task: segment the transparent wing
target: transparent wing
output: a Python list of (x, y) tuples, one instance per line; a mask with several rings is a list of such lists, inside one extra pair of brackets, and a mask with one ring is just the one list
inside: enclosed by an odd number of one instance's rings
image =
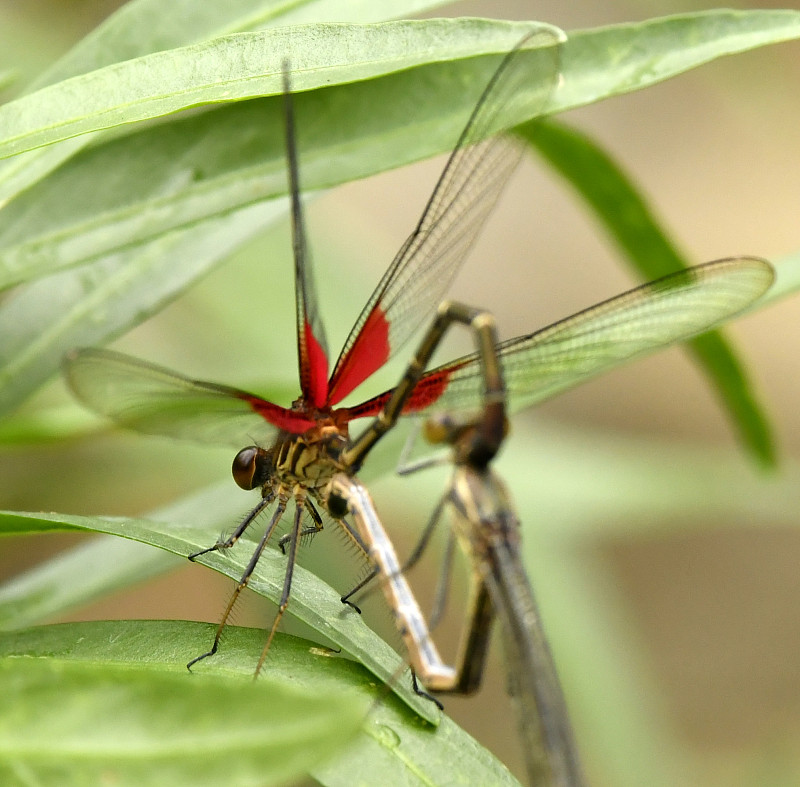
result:
[[(549, 783), (548, 772), (552, 773), (553, 783), (579, 785), (584, 783), (567, 707), (535, 597), (523, 565), (516, 543), (495, 537), (486, 542), (484, 577), (502, 624), (509, 692), (514, 700), (520, 737), (522, 742), (531, 783)], [(498, 512), (498, 516), (512, 518), (511, 512)]]
[(283, 63), (284, 112), (288, 177), (291, 206), (293, 252), (295, 268), (296, 322), (300, 384), (304, 401), (315, 407), (322, 407), (327, 400), (328, 352), (323, 323), (318, 308), (312, 266), (306, 236), (300, 191), (298, 157), (297, 153), (293, 104), (290, 83), (288, 62)]
[[(774, 271), (768, 262), (754, 258), (737, 258), (712, 262), (676, 273), (636, 288), (533, 333), (500, 343), (498, 349), (506, 385), (510, 410), (518, 410), (539, 402), (622, 363), (706, 331), (739, 313), (766, 292), (774, 281)], [(404, 409), (404, 415), (442, 409), (478, 409), (484, 385), (479, 358), (471, 354), (432, 370), (423, 377)], [(387, 392), (351, 410), (352, 417), (377, 414), (389, 396)]]
[(160, 435), (239, 448), (250, 444), (269, 445), (280, 430), (301, 431), (308, 427), (290, 411), (238, 389), (190, 379), (161, 367), (118, 353), (106, 350), (86, 349), (71, 353), (64, 362), (64, 372), (67, 382), (77, 398), (95, 412), (108, 417), (121, 426), (147, 434)]
[(329, 404), (335, 405), (385, 363), (429, 317), (442, 298), (520, 158), (522, 149), (516, 141), (506, 136), (485, 137), (500, 130), (501, 116), (514, 101), (524, 104), (528, 118), (541, 114), (557, 81), (560, 38), (550, 29), (539, 29), (527, 35), (503, 60), (479, 99), (439, 179), (417, 226), (401, 248), (354, 325), (334, 368), (329, 387)]

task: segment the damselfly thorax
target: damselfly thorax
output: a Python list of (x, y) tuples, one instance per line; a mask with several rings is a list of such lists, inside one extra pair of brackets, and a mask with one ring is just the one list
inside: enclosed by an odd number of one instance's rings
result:
[(327, 485), (334, 474), (345, 469), (339, 457), (350, 442), (347, 424), (338, 424), (332, 415), (301, 435), (281, 434), (271, 448), (267, 449), (256, 446), (249, 446), (238, 452), (233, 462), (232, 471), (235, 481), (241, 488), (249, 490), (261, 487), (263, 497), (285, 490), (292, 490), (291, 495), (296, 496), (295, 491), (298, 487), (313, 494), (322, 503), (319, 492)]

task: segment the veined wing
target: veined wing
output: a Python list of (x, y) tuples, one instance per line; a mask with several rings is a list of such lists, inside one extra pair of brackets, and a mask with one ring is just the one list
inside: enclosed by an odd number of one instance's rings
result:
[(191, 379), (166, 369), (119, 353), (106, 350), (86, 349), (70, 353), (64, 364), (65, 377), (74, 394), (92, 410), (111, 419), (121, 426), (147, 434), (160, 435), (240, 448), (252, 444), (268, 446), (280, 430), (302, 432), (314, 425), (285, 409), (249, 393), (234, 388)]
[(551, 28), (541, 28), (528, 34), (504, 58), (480, 97), (436, 185), (417, 227), (403, 245), (362, 311), (348, 337), (334, 369), (329, 385), (329, 405), (335, 405), (385, 363), (429, 317), (442, 298), (520, 158), (522, 149), (516, 141), (506, 136), (485, 137), (499, 131), (502, 113), (514, 102), (523, 103), (528, 118), (541, 114), (557, 81), (560, 39)]
[[(712, 262), (672, 274), (596, 305), (531, 334), (501, 342), (498, 347), (511, 410), (516, 410), (535, 404), (622, 363), (707, 331), (739, 313), (766, 292), (774, 280), (774, 271), (768, 262), (754, 258), (736, 258)], [(480, 406), (483, 381), (479, 358), (473, 353), (428, 372), (419, 383), (404, 409), (404, 415), (441, 409), (476, 409)], [(352, 418), (373, 415), (380, 411), (392, 392), (387, 392), (350, 410)]]
[(290, 198), (296, 298), (296, 322), (300, 384), (304, 401), (315, 407), (323, 407), (328, 397), (328, 352), (323, 323), (318, 308), (312, 266), (307, 245), (300, 191), (298, 157), (297, 153), (293, 104), (290, 83), (288, 62), (283, 63), (283, 87), (287, 164)]
[(584, 781), (567, 708), (535, 598), (516, 544), (504, 539), (487, 539), (485, 546), (484, 580), (487, 584), (495, 608), (501, 620), (507, 667), (508, 692), (514, 700), (520, 736), (522, 742), (531, 783), (550, 783), (562, 785), (583, 785)]

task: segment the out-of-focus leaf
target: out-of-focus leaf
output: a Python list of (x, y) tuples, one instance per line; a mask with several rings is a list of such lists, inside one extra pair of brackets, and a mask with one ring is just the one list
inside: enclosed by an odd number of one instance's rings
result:
[[(110, 621), (49, 626), (18, 632), (0, 642), (0, 681), (6, 697), (19, 695), (18, 727), (3, 742), (18, 741), (12, 756), (31, 750), (40, 769), (50, 768), (53, 758), (40, 756), (42, 733), (49, 728), (67, 730), (47, 752), (59, 752), (58, 745), (73, 739), (77, 741), (60, 759), (60, 778), (38, 782), (48, 784), (96, 783), (97, 779), (79, 778), (100, 761), (108, 765), (101, 775), (113, 774), (123, 784), (217, 784), (264, 784), (311, 767), (315, 779), (328, 786), (387, 781), (397, 785), (472, 783), (506, 785), (518, 784), (502, 764), (445, 716), (437, 728), (426, 724), (357, 664), (299, 638), (277, 635), (259, 680), (252, 682), (252, 666), (265, 640), (263, 631), (229, 627), (223, 651), (198, 674), (188, 675), (182, 662), (206, 647), (214, 626), (178, 621)], [(52, 698), (54, 674), (64, 676), (63, 696)], [(25, 762), (8, 757), (0, 744), (0, 768)], [(60, 707), (47, 717), (52, 703)], [(351, 739), (360, 721), (361, 733)], [(175, 730), (163, 730), (168, 721)]]
[[(523, 125), (518, 131), (575, 189), (585, 201), (628, 261), (646, 280), (655, 279), (690, 265), (663, 231), (634, 184), (611, 158), (587, 137), (576, 130), (553, 122)], [(694, 339), (690, 344), (691, 350), (711, 381), (745, 445), (758, 460), (767, 465), (775, 465), (775, 447), (765, 412), (758, 402), (746, 373), (733, 350), (719, 331), (715, 331)]]
[(92, 265), (72, 270), (33, 283), (16, 291), (0, 305), (0, 334), (5, 338), (0, 350), (0, 413), (13, 409), (59, 369), (63, 356), (74, 347), (104, 342), (136, 324), (158, 307), (170, 301), (210, 268), (260, 231), (277, 215), (283, 214), (282, 205), (249, 207), (191, 228), (167, 234), (115, 254), (108, 255)]
[[(310, 626), (323, 637), (356, 658), (384, 682), (393, 682), (402, 662), (390, 647), (376, 636), (353, 610), (341, 603), (339, 594), (317, 577), (299, 566), (295, 566), (289, 612)], [(44, 532), (51, 530), (85, 530), (116, 535), (142, 542), (179, 555), (185, 556), (202, 550), (215, 540), (219, 530), (198, 529), (190, 510), (184, 506), (182, 510), (192, 525), (183, 525), (174, 518), (168, 522), (149, 521), (123, 518), (89, 517), (61, 514), (0, 513), (0, 533), (13, 534)], [(248, 584), (248, 588), (276, 602), (281, 598), (287, 559), (278, 549), (264, 552)], [(238, 548), (202, 556), (196, 560), (238, 581), (248, 564), (254, 544), (246, 540)], [(413, 709), (429, 721), (436, 721), (430, 702), (417, 697), (402, 680), (394, 688)], [(11, 609), (24, 623), (29, 620), (22, 600), (18, 599), (16, 606)], [(14, 627), (13, 620), (5, 625)]]
[[(361, 727), (369, 704), (353, 690), (354, 669), (343, 663), (338, 684), (309, 666), (315, 659), (308, 651), (286, 650), (276, 643), (283, 662), (292, 657), (297, 668), (304, 666), (312, 673), (303, 681), (267, 676), (255, 683), (230, 674), (230, 667), (210, 675), (189, 675), (181, 664), (209, 633), (209, 626), (176, 622), (121, 621), (101, 624), (68, 624), (30, 630), (4, 640), (0, 648), (0, 689), (6, 701), (0, 724), (0, 778), (4, 784), (75, 785), (97, 784), (110, 780), (119, 785), (215, 785), (276, 784), (301, 775), (345, 747)], [(324, 659), (324, 666), (336, 668), (331, 659)], [(241, 662), (247, 651), (236, 649)]]

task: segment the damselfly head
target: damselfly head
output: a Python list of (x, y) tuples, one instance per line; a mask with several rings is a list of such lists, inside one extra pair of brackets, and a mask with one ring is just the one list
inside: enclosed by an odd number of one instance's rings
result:
[(433, 445), (455, 445), (467, 431), (474, 428), (476, 421), (475, 417), (454, 413), (437, 413), (426, 419), (422, 429), (424, 440)]
[(232, 475), (237, 485), (242, 489), (251, 490), (264, 485), (272, 474), (274, 470), (274, 465), (269, 453), (263, 449), (256, 446), (248, 446), (237, 453), (232, 464)]

